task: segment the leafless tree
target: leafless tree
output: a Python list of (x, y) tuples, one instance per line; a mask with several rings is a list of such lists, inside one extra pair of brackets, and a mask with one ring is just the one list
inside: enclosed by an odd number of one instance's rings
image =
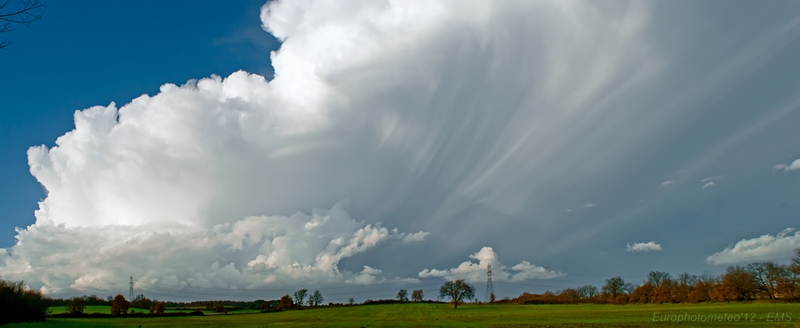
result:
[(301, 307), (307, 295), (308, 290), (306, 288), (295, 291), (293, 295), (294, 300), (294, 304), (295, 304)]
[(776, 299), (777, 290), (782, 280), (790, 278), (790, 272), (787, 266), (777, 264), (773, 262), (758, 262), (756, 263), (751, 263), (747, 265), (747, 269), (753, 274), (756, 285), (759, 290), (765, 292), (770, 299)]
[(621, 277), (617, 276), (618, 277), (613, 277), (606, 280), (606, 284), (602, 287), (602, 291), (607, 294), (611, 297), (612, 301), (620, 295), (625, 294), (627, 289), (629, 288), (630, 284), (625, 282)]
[(309, 300), (309, 305), (313, 307), (319, 306), (324, 300), (324, 298), (319, 290), (316, 290), (310, 295)]
[[(46, 2), (42, 2), (41, 0), (24, 0), (16, 2), (16, 7), (10, 7), (10, 0), (0, 0), (0, 34), (13, 31), (15, 25), (29, 26), (33, 22), (41, 19), (43, 14), (40, 10), (46, 6)], [(0, 42), (0, 49), (5, 49), (13, 43), (6, 39), (1, 41)]]
[(666, 272), (656, 271), (652, 271), (648, 273), (648, 281), (654, 288), (658, 288), (659, 287), (667, 280), (671, 280), (671, 276), (670, 274)]
[(422, 301), (424, 297), (424, 293), (422, 289), (417, 289), (412, 292), (412, 298), (414, 302), (420, 302)]
[(581, 299), (584, 301), (588, 301), (594, 299), (599, 293), (598, 289), (596, 286), (590, 285), (585, 285), (578, 288), (578, 290), (581, 295)]

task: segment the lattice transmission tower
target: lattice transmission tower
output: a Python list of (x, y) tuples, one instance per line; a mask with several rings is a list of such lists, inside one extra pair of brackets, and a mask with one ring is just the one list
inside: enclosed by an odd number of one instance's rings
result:
[(130, 288), (129, 293), (129, 300), (131, 300), (131, 302), (134, 298), (134, 284), (133, 279), (131, 274), (129, 284)]
[(487, 267), (487, 283), (485, 297), (485, 302), (489, 303), (493, 302), (495, 297), (494, 292), (492, 280), (492, 276), (491, 263), (489, 263)]

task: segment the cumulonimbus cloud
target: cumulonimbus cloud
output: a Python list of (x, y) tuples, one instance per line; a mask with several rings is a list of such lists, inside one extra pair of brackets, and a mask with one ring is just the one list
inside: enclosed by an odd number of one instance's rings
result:
[[(0, 275), (22, 279), (51, 291), (87, 288), (125, 288), (132, 270), (138, 282), (226, 288), (316, 282), (366, 284), (389, 280), (393, 271), (364, 259), (381, 243), (396, 241), (403, 247), (441, 239), (468, 241), (492, 228), (509, 247), (522, 239), (547, 244), (573, 242), (557, 232), (573, 231), (580, 216), (550, 221), (535, 239), (525, 227), (549, 206), (569, 207), (556, 201), (572, 195), (585, 179), (629, 171), (621, 164), (639, 159), (637, 151), (661, 138), (655, 134), (691, 108), (692, 94), (729, 77), (728, 70), (713, 74), (679, 71), (680, 82), (707, 75), (717, 78), (693, 83), (664, 82), (673, 59), (649, 24), (655, 10), (649, 2), (428, 0), (422, 1), (287, 1), (269, 1), (260, 12), (264, 28), (283, 42), (279, 50), (269, 55), (276, 75), (273, 80), (245, 72), (190, 81), (183, 85), (164, 84), (156, 95), (144, 95), (126, 104), (93, 107), (75, 112), (75, 129), (58, 138), (54, 147), (37, 146), (27, 152), (31, 173), (48, 190), (36, 213), (36, 224), (19, 231), (19, 243), (0, 254)], [(553, 271), (525, 262), (499, 270), (509, 280), (556, 276)], [(593, 233), (603, 233), (606, 221), (579, 222)], [(363, 254), (362, 261), (340, 271), (341, 260)], [(485, 223), (487, 215), (505, 219), (502, 225)], [(348, 207), (332, 206), (343, 199), (351, 200)], [(593, 199), (605, 209), (608, 203), (598, 197)], [(68, 263), (92, 264), (70, 269)], [(675, 104), (661, 99), (683, 99)], [(730, 71), (738, 71), (739, 59)]]
[(793, 255), (793, 250), (800, 247), (800, 231), (792, 233), (793, 228), (788, 228), (775, 235), (765, 234), (755, 238), (741, 240), (721, 251), (707, 257), (706, 262), (716, 265), (722, 265), (742, 263), (754, 261), (767, 261), (785, 259)]
[[(243, 288), (271, 283), (377, 281), (377, 271), (343, 272), (337, 266), (340, 260), (394, 237), (405, 244), (419, 242), (459, 218), (435, 207), (480, 197), (482, 206), (511, 215), (523, 215), (534, 192), (528, 181), (547, 179), (581, 179), (574, 172), (578, 167), (548, 160), (544, 155), (564, 148), (577, 155), (597, 148), (577, 133), (549, 138), (564, 131), (584, 131), (596, 137), (617, 133), (623, 117), (640, 106), (621, 106), (662, 67), (659, 56), (639, 33), (617, 33), (613, 31), (636, 31), (646, 23), (649, 7), (634, 3), (619, 11), (588, 4), (573, 6), (523, 1), (467, 3), (444, 1), (370, 2), (285, 1), (269, 2), (260, 10), (264, 28), (282, 41), (281, 49), (270, 55), (276, 76), (271, 80), (241, 71), (226, 77), (213, 76), (178, 85), (164, 84), (156, 95), (143, 95), (124, 105), (97, 106), (74, 112), (75, 128), (57, 139), (55, 147), (36, 146), (28, 150), (29, 171), (47, 189), (47, 197), (39, 203), (35, 224), (19, 231), (18, 244), (0, 253), (0, 274), (10, 278), (23, 278), (32, 285), (52, 292), (90, 288), (123, 288), (131, 271), (138, 267), (137, 284), (161, 282)], [(512, 266), (508, 279), (558, 275), (525, 262)], [(408, 221), (394, 213), (424, 192), (432, 205), (415, 205)], [(348, 212), (334, 205), (334, 215), (302, 214), (343, 200), (352, 199)], [(593, 115), (615, 117), (602, 124), (583, 120), (590, 104)], [(621, 142), (601, 153), (612, 158), (627, 151)], [(595, 160), (582, 175), (613, 165), (611, 161)], [(532, 38), (529, 31), (561, 33)], [(412, 232), (388, 231), (378, 222)], [(546, 105), (558, 111), (533, 110)]]
[(661, 251), (663, 246), (653, 241), (649, 242), (641, 243), (632, 243), (634, 244), (628, 243), (626, 246), (626, 252), (644, 252)]
[(464, 279), (472, 282), (485, 281), (488, 267), (491, 263), (492, 275), (492, 279), (496, 281), (521, 281), (533, 279), (548, 279), (566, 276), (562, 272), (531, 264), (527, 261), (523, 261), (510, 267), (505, 266), (497, 259), (497, 255), (491, 247), (483, 247), (481, 250), (469, 256), (470, 260), (464, 261), (458, 267), (443, 270), (435, 269), (425, 269), (419, 272), (418, 276), (421, 278), (440, 277), (451, 279)]

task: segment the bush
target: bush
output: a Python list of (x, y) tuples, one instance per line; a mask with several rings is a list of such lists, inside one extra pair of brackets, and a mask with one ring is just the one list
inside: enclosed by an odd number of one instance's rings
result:
[(85, 308), (85, 304), (83, 298), (81, 297), (76, 297), (67, 301), (66, 308), (67, 312), (73, 314), (80, 314), (84, 313)]
[(8, 323), (32, 321), (44, 321), (46, 316), (47, 308), (43, 301), (43, 297), (40, 292), (27, 289), (23, 281), (13, 282), (0, 279), (0, 325)]
[(163, 314), (165, 310), (164, 304), (161, 302), (159, 302), (154, 305), (155, 309), (155, 312), (158, 314)]

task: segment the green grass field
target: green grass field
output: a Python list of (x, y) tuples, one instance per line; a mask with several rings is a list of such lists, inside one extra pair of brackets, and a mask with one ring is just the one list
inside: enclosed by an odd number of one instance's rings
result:
[[(518, 327), (629, 327), (650, 326), (711, 327), (800, 327), (800, 304), (761, 303), (707, 304), (648, 305), (465, 305), (455, 309), (450, 305), (423, 304), (399, 304), (320, 308), (268, 313), (248, 313), (194, 317), (153, 318), (50, 319), (43, 323), (19, 324), (10, 327), (166, 327), (182, 326), (203, 327), (320, 327)], [(678, 315), (688, 315), (696, 321), (674, 322)], [(90, 312), (108, 312), (108, 307), (91, 307)], [(666, 321), (652, 321), (657, 318)]]

